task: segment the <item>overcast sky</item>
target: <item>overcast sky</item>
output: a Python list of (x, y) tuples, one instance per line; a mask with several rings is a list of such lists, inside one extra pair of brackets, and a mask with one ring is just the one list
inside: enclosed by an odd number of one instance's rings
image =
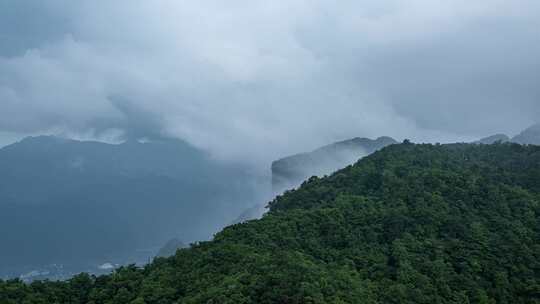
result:
[(540, 0), (368, 0), (206, 1), (156, 0), (152, 1), (116, 0), (2, 0), (0, 4), (0, 146), (28, 134), (50, 133), (85, 138), (112, 140), (122, 135), (139, 137), (172, 136), (181, 138), (222, 158), (265, 162), (287, 154), (308, 150), (330, 142), (357, 136), (374, 137), (385, 135), (417, 141), (461, 141), (501, 132), (513, 135), (540, 119)]

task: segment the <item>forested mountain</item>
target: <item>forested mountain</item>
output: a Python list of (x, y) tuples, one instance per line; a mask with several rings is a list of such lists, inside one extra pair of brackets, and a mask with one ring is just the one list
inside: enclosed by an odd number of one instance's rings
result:
[(27, 285), (15, 280), (0, 283), (0, 303), (305, 303), (539, 303), (540, 296), (540, 147), (511, 144), (479, 145), (462, 144), (442, 145), (416, 145), (407, 142), (389, 146), (325, 178), (311, 178), (296, 190), (287, 192), (270, 203), (270, 211), (261, 219), (231, 226), (218, 233), (212, 241), (200, 243), (179, 251), (172, 258), (160, 258), (143, 268), (123, 267), (111, 275), (98, 277), (80, 275), (66, 282), (37, 282)]
[(130, 141), (116, 145), (97, 142), (86, 142), (47, 136), (27, 138), (17, 143), (0, 149), (0, 231), (0, 277), (30, 271), (42, 265), (54, 264), (73, 265), (79, 272), (91, 266), (109, 262), (119, 263), (145, 261), (170, 239), (179, 236), (186, 241), (207, 239), (256, 201), (258, 191), (252, 183), (254, 179), (243, 167), (226, 166), (214, 160), (207, 154), (179, 140), (165, 139), (147, 142)]
[(301, 182), (311, 176), (321, 176), (332, 173), (337, 170), (353, 163), (360, 158), (370, 154), (386, 146), (397, 143), (395, 140), (389, 137), (380, 137), (374, 140), (366, 138), (355, 138), (327, 145), (310, 152), (293, 155), (275, 161), (271, 164), (273, 193), (279, 194), (286, 190), (299, 186)]
[[(271, 163), (272, 183), (272, 191), (275, 196), (284, 192), (283, 191), (292, 189), (299, 186), (303, 181), (312, 176), (317, 176), (321, 177), (332, 173), (337, 170), (352, 164), (362, 157), (370, 154), (388, 145), (398, 143), (390, 137), (380, 137), (374, 140), (366, 138), (355, 138), (327, 145), (310, 152), (296, 154), (275, 161)], [(260, 204), (244, 210), (232, 223), (239, 223), (249, 220), (259, 218), (267, 211), (264, 204)]]

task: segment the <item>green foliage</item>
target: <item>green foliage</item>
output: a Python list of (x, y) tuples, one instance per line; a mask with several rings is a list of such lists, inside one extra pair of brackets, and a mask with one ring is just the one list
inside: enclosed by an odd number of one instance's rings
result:
[(188, 249), (181, 249), (172, 258), (159, 258), (142, 269), (132, 266), (121, 268), (112, 275), (99, 277), (80, 275), (65, 283), (38, 282), (27, 285), (15, 280), (0, 283), (0, 303), (92, 303), (97, 304), (126, 303), (454, 303), (540, 303), (540, 147), (509, 144), (483, 145), (415, 145), (407, 142), (386, 148), (328, 177), (308, 179), (299, 190), (287, 192), (270, 203), (270, 212), (261, 219), (231, 226), (216, 235), (213, 241), (197, 244)]

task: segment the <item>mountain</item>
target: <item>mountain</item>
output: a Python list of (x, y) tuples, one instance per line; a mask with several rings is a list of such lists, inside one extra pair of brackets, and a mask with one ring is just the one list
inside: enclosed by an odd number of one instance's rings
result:
[(540, 123), (538, 123), (526, 129), (519, 134), (512, 138), (511, 141), (516, 143), (523, 144), (527, 144), (540, 145)]
[(493, 144), (497, 142), (505, 143), (510, 141), (510, 139), (507, 135), (503, 134), (497, 134), (490, 136), (486, 137), (474, 142), (474, 143), (479, 144)]
[(49, 136), (28, 137), (17, 143), (0, 149), (0, 230), (10, 232), (0, 234), (0, 276), (29, 272), (43, 265), (60, 264), (79, 272), (107, 262), (116, 264), (145, 262), (156, 253), (156, 246), (162, 245), (173, 235), (180, 235), (188, 241), (207, 239), (255, 201), (258, 190), (251, 186), (254, 178), (244, 168), (225, 165), (213, 160), (209, 155), (180, 140), (166, 139), (147, 142), (130, 141), (115, 145), (98, 142), (78, 141)]
[(278, 194), (284, 191), (298, 186), (303, 181), (312, 176), (321, 176), (332, 173), (338, 169), (342, 168), (355, 162), (359, 159), (389, 145), (397, 143), (395, 140), (389, 137), (380, 137), (374, 140), (366, 138), (355, 138), (331, 144), (317, 149), (311, 152), (298, 154), (280, 159), (273, 162), (271, 167), (273, 192)]
[[(303, 181), (312, 176), (324, 176), (353, 163), (359, 159), (376, 151), (386, 146), (397, 143), (395, 140), (389, 137), (380, 137), (375, 140), (364, 138), (355, 138), (348, 140), (334, 143), (317, 149), (311, 152), (298, 154), (280, 159), (273, 162), (271, 166), (272, 178), (272, 189), (274, 194), (280, 194), (284, 191), (299, 186)], [(264, 204), (259, 204), (243, 211), (231, 224), (240, 223), (249, 220), (260, 218), (267, 210)]]
[(227, 227), (208, 242), (202, 242), (180, 250), (171, 258), (159, 258), (141, 269), (133, 266), (119, 268), (111, 275), (95, 277), (82, 274), (66, 282), (36, 282), (28, 285), (16, 280), (0, 282), (0, 303), (316, 303), (537, 303), (540, 299), (540, 164), (540, 146), (509, 144), (481, 145), (466, 144), (438, 145), (417, 145), (407, 142), (387, 147), (327, 177), (310, 179), (297, 189), (278, 197), (269, 204), (270, 211), (261, 219)]

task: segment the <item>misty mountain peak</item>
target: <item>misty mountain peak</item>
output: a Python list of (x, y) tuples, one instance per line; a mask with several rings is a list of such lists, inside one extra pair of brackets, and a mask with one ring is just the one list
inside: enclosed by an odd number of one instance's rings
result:
[(526, 129), (519, 134), (512, 138), (512, 142), (518, 143), (521, 144), (529, 144), (540, 145), (540, 123), (537, 123)]
[(297, 154), (277, 160), (272, 163), (272, 183), (274, 192), (279, 193), (284, 190), (296, 187), (303, 181), (311, 176), (322, 176), (333, 172), (348, 165), (353, 164), (361, 158), (385, 147), (389, 145), (398, 143), (392, 138), (387, 136), (383, 136), (376, 139), (372, 139), (359, 137), (333, 143), (322, 147), (310, 152)]

